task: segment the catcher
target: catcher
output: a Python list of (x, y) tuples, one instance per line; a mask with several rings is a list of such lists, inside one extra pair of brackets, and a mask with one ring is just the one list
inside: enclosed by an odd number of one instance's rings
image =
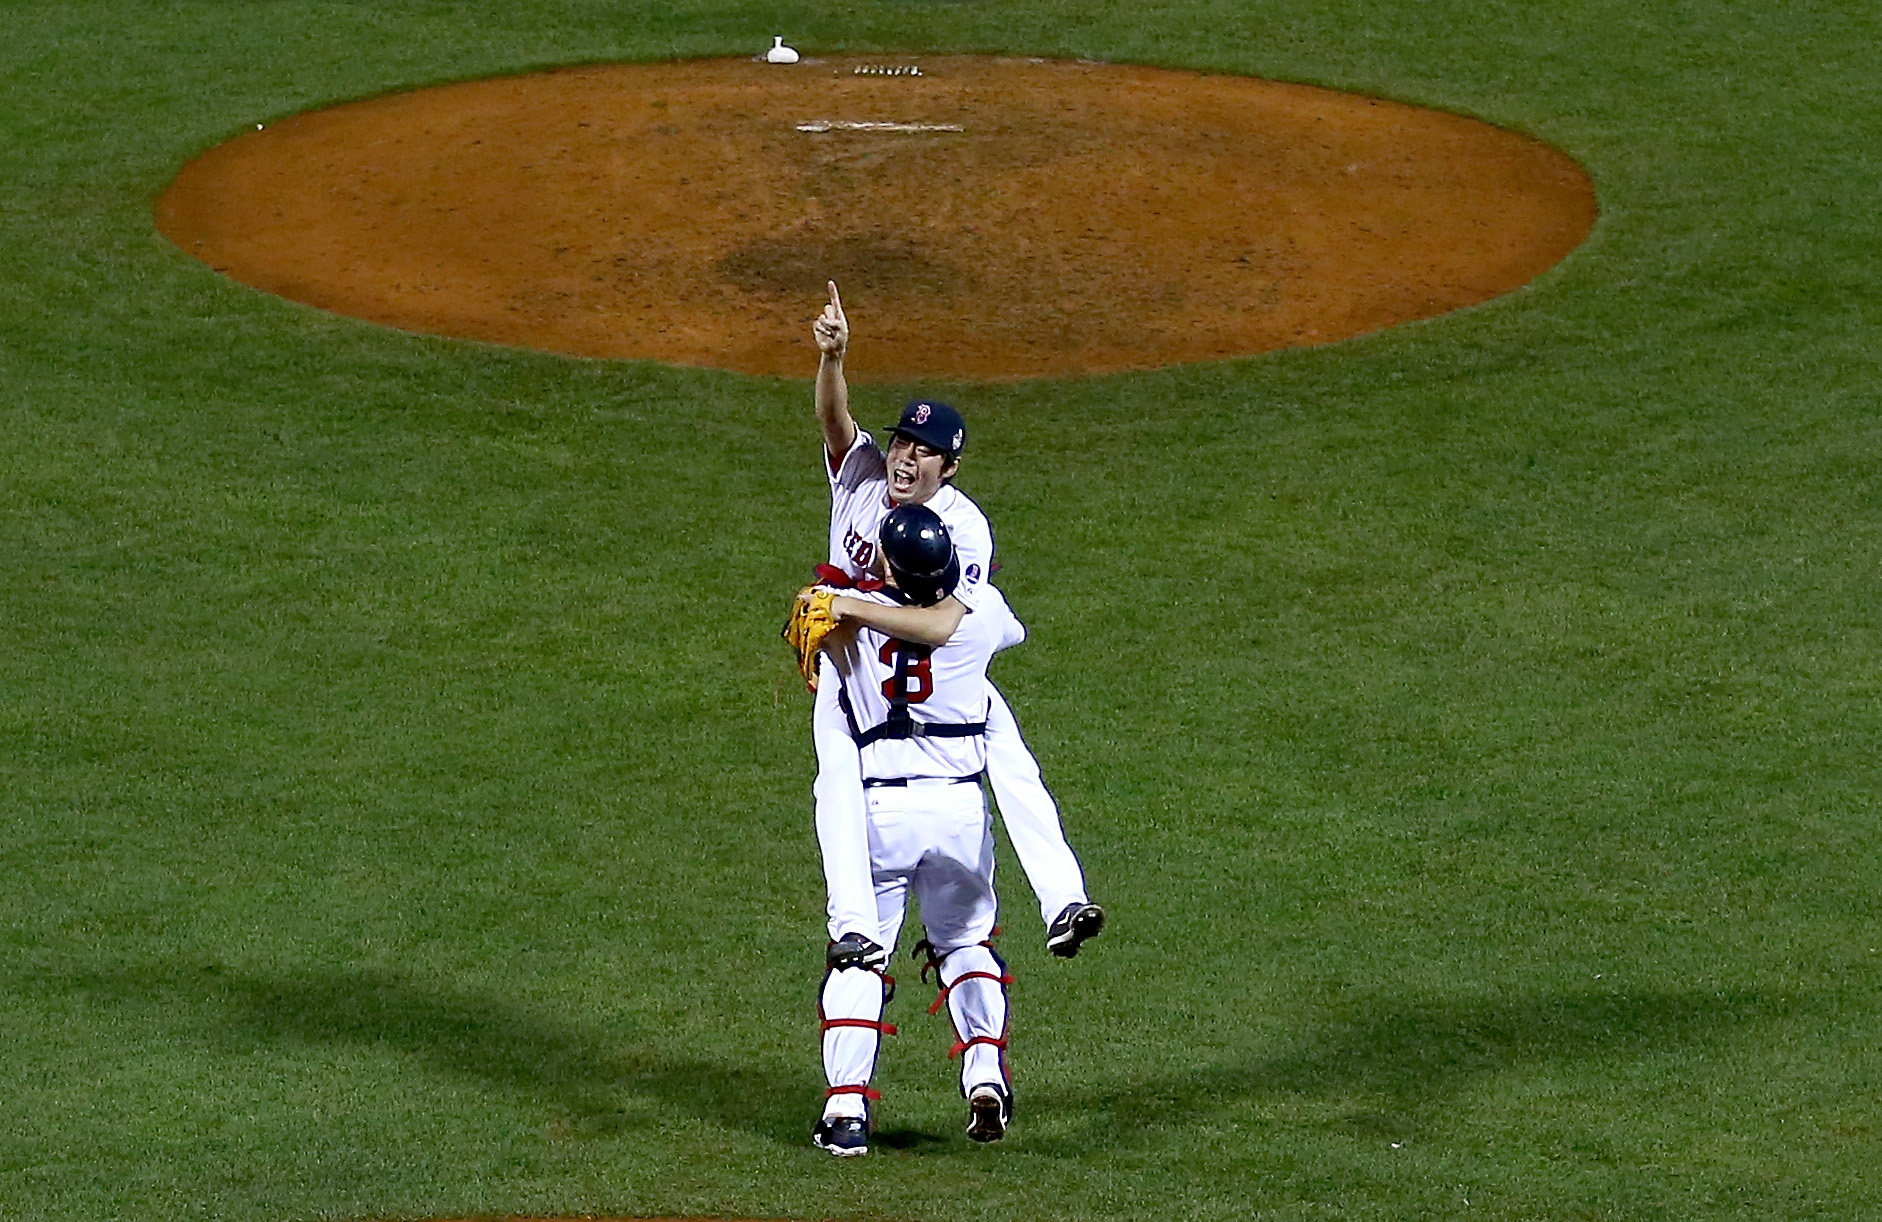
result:
[[(844, 615), (845, 602), (890, 609), (934, 607), (959, 579), (960, 563), (939, 516), (911, 504), (889, 512), (880, 533), (891, 581), (881, 592), (836, 601), (839, 629), (826, 629), (819, 638), (828, 658), (818, 682), (837, 686), (867, 795), (867, 861), (872, 877), (872, 940), (894, 947), (911, 891), (919, 900), (926, 935), (920, 944), (941, 991), (932, 1010), (946, 1009), (957, 1037), (952, 1054), (961, 1057), (960, 1090), (968, 1102), (968, 1136), (983, 1143), (1001, 1139), (1012, 1117), (1012, 1094), (1006, 1061), (1008, 972), (991, 944), (997, 907), (993, 886), (994, 844), (979, 777), (986, 766), (987, 665), (994, 653), (1023, 639), (1024, 630), (997, 596), (987, 600), (939, 647), (910, 643), (864, 625), (865, 615)], [(867, 1154), (873, 1091), (869, 1085), (882, 1038), (896, 1030), (881, 1020), (890, 987), (881, 962), (830, 961), (818, 1001), (827, 1083), (825, 1107), (811, 1134), (815, 1145), (841, 1158)], [(826, 605), (805, 616), (809, 636), (832, 617)], [(811, 592), (799, 604), (809, 608), (829, 601)]]

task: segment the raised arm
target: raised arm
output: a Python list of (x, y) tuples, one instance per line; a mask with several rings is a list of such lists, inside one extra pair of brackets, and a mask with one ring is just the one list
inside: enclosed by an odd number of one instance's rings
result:
[(830, 280), (828, 287), (830, 300), (813, 324), (813, 333), (820, 352), (820, 362), (816, 380), (815, 395), (816, 413), (828, 458), (833, 468), (854, 442), (858, 429), (849, 411), (847, 386), (843, 371), (843, 360), (846, 353), (849, 332), (836, 284)]

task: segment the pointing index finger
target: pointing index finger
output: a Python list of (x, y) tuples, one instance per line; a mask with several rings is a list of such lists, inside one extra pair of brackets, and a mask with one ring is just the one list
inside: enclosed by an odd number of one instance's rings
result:
[(827, 283), (830, 298), (830, 302), (838, 317), (843, 317), (843, 308), (835, 281), (830, 279)]

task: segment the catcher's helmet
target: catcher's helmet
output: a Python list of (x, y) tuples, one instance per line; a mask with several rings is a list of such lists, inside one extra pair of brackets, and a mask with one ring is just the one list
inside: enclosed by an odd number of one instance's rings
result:
[(938, 515), (923, 505), (908, 504), (895, 507), (884, 520), (879, 537), (882, 553), (899, 589), (916, 605), (934, 605), (949, 595), (959, 579), (960, 565), (947, 528)]

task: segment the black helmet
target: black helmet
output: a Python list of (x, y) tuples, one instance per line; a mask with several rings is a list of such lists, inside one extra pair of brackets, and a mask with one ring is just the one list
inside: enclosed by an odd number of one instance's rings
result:
[(947, 528), (933, 511), (922, 505), (909, 504), (896, 507), (884, 518), (879, 537), (882, 553), (898, 587), (915, 605), (934, 605), (949, 595), (959, 580), (960, 565)]

